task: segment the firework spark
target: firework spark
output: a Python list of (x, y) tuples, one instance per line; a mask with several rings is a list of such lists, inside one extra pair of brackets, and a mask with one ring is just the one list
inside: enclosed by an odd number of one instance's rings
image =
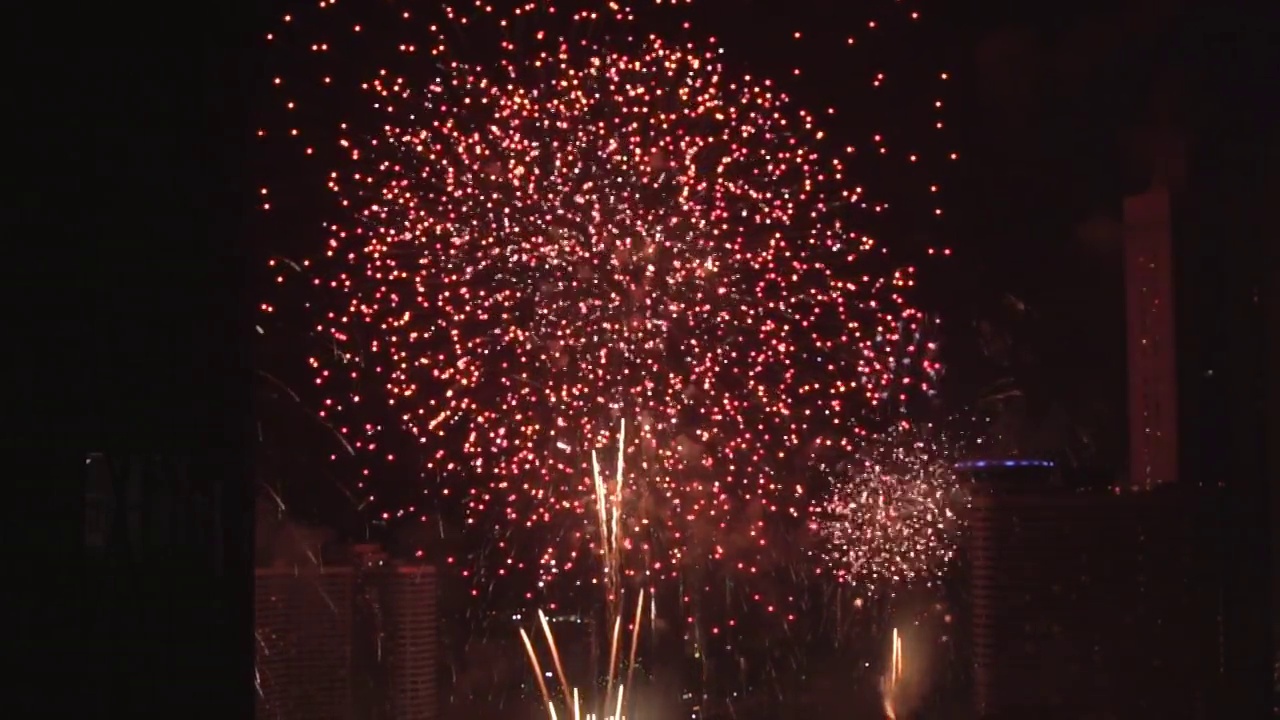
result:
[[(567, 713), (576, 720), (625, 720), (626, 688), (632, 685), (640, 632), (643, 619), (644, 595), (641, 591), (636, 607), (625, 671), (625, 682), (622, 681), (624, 668), (621, 664), (619, 640), (622, 628), (622, 613), (612, 614), (612, 628), (607, 681), (598, 711), (589, 711), (590, 703), (583, 700), (578, 688), (571, 687), (562, 665), (558, 644), (545, 614), (539, 609), (538, 617), (563, 695), (562, 700)], [(538, 684), (539, 691), (550, 720), (559, 720), (558, 704), (546, 684), (541, 663), (529, 634), (521, 627), (519, 633)]]
[(901, 638), (898, 629), (894, 627), (892, 635), (891, 649), (889, 665), (881, 679), (881, 685), (882, 705), (888, 720), (896, 720), (897, 716), (896, 702), (899, 686), (902, 679), (904, 670)]
[(597, 512), (600, 551), (604, 559), (604, 570), (609, 598), (613, 599), (617, 592), (623, 560), (623, 544), (620, 540), (622, 529), (622, 495), (625, 476), (626, 421), (620, 425), (617, 451), (616, 470), (612, 486), (601, 472), (597, 452), (592, 452), (592, 474)]
[(814, 527), (826, 541), (819, 554), (825, 568), (842, 581), (873, 586), (932, 581), (947, 567), (955, 552), (960, 519), (958, 514), (965, 501), (953, 470), (957, 450), (943, 433), (932, 433), (902, 421), (884, 433), (867, 437), (863, 446), (850, 461), (840, 464), (832, 474), (832, 490), (824, 503), (814, 508)]
[[(608, 36), (581, 30), (604, 19), (627, 23), (634, 13), (616, 4), (573, 15), (563, 33), (538, 27), (567, 20), (544, 3), (528, 3), (506, 18), (479, 2), (465, 11), (444, 7), (448, 22), (433, 24), (402, 15), (423, 41), (415, 45), (396, 30), (396, 61), (353, 82), (350, 62), (323, 78), (322, 86), (360, 85), (363, 112), (345, 96), (334, 116), (339, 157), (324, 178), (342, 208), (328, 230), (328, 257), (300, 265), (323, 292), (314, 326), (334, 350), (312, 359), (317, 385), (330, 393), (323, 411), (358, 450), (384, 455), (382, 424), (366, 411), (370, 395), (391, 405), (396, 430), (407, 430), (422, 446), (426, 469), (446, 476), (466, 466), (464, 496), (472, 525), (503, 530), (501, 575), (536, 566), (541, 586), (578, 572), (595, 540), (582, 521), (605, 507), (586, 459), (605, 446), (621, 418), (634, 420), (616, 453), (628, 456), (628, 476), (614, 479), (610, 502), (646, 528), (614, 527), (607, 539), (640, 560), (621, 572), (655, 582), (707, 561), (755, 573), (770, 536), (769, 514), (803, 515), (808, 503), (804, 487), (791, 477), (815, 450), (852, 451), (868, 414), (929, 384), (932, 362), (912, 363), (920, 318), (903, 295), (915, 282), (912, 268), (885, 269), (882, 248), (858, 228), (864, 192), (847, 177), (846, 160), (831, 151), (815, 118), (766, 80), (736, 74), (713, 43), (673, 42), (629, 30)], [(479, 60), (457, 47), (483, 35), (480, 25), (500, 28), (495, 58)], [(323, 116), (288, 100), (289, 118)], [(511, 541), (509, 533), (525, 529), (542, 542)], [(316, 59), (330, 52), (329, 40), (310, 45)], [(353, 37), (373, 37), (358, 21)]]

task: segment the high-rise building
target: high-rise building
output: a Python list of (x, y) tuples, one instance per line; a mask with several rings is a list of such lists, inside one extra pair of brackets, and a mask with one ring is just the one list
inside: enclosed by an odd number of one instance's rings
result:
[(433, 567), (392, 563), (378, 552), (359, 552), (355, 566), (318, 568), (300, 574), (294, 567), (257, 570), (255, 596), (257, 720), (433, 720), (438, 717), (437, 581)]
[(384, 599), (388, 624), (393, 630), (387, 639), (386, 653), (387, 703), (395, 720), (435, 720), (439, 712), (437, 684), (438, 650), (437, 625), (437, 579), (433, 567), (419, 565), (395, 565), (386, 570)]
[(355, 547), (358, 570), (356, 614), (357, 642), (353, 674), (358, 678), (357, 696), (362, 720), (434, 720), (440, 711), (437, 686), (438, 658), (438, 584), (434, 568), (426, 564), (392, 562), (375, 546), (364, 545)]
[(258, 720), (350, 720), (352, 712), (351, 658), (352, 636), (353, 574), (350, 568), (328, 568), (300, 574), (295, 568), (266, 568), (255, 571), (255, 667)]
[(1153, 142), (1155, 170), (1152, 183), (1145, 191), (1124, 200), (1123, 233), (1127, 314), (1130, 446), (1130, 485), (1143, 488), (1176, 481), (1178, 466), (1178, 416), (1174, 304), (1171, 194), (1180, 180), (1180, 147), (1169, 132), (1156, 136), (1170, 139)]
[(1216, 679), (1221, 673), (1218, 595), (1211, 571), (1212, 544), (1203, 534), (1212, 525), (1197, 516), (1212, 512), (1214, 506), (1199, 488), (1171, 486), (1145, 492), (1079, 491), (1050, 484), (1046, 467), (1019, 465), (969, 468), (975, 479), (970, 521), (975, 697), (980, 717), (1049, 717), (1048, 712), (1091, 713), (1116, 713), (1128, 717), (1216, 718)]

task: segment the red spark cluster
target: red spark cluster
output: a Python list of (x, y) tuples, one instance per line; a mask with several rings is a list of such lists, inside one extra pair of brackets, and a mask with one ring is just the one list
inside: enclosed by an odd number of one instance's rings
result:
[[(334, 389), (323, 405), (326, 417), (360, 418), (373, 399), (349, 392), (352, 377), (393, 411), (394, 429), (377, 419), (339, 424), (353, 446), (377, 454), (380, 432), (405, 430), (422, 446), (423, 471), (444, 471), (466, 479), (440, 492), (465, 495), (470, 521), (533, 529), (528, 543), (506, 543), (513, 565), (538, 564), (546, 582), (593, 554), (591, 451), (611, 456), (620, 423), (627, 422), (626, 544), (638, 559), (627, 572), (654, 580), (676, 576), (684, 564), (716, 560), (750, 574), (767, 539), (770, 516), (801, 516), (811, 504), (795, 472), (817, 453), (854, 450), (866, 416), (928, 385), (931, 360), (911, 365), (920, 317), (905, 295), (915, 282), (913, 269), (885, 270), (884, 250), (859, 227), (868, 203), (846, 168), (851, 148), (833, 148), (816, 119), (770, 82), (725, 65), (714, 42), (671, 42), (655, 35), (608, 39), (528, 28), (528, 23), (557, 16), (549, 3), (528, 3), (506, 17), (479, 1), (465, 12), (446, 8), (447, 21), (435, 26), (403, 12), (410, 35), (389, 40), (401, 54), (431, 61), (369, 72), (361, 81), (364, 113), (333, 107), (339, 157), (323, 177), (342, 209), (325, 223), (327, 248), (311, 282), (331, 298), (313, 320), (335, 352), (311, 358), (318, 387)], [(452, 40), (482, 22), (508, 30), (518, 19), (527, 43), (504, 35), (492, 61), (462, 61)], [(599, 11), (574, 14), (569, 25), (632, 20), (632, 10), (605, 2)], [(339, 35), (314, 40), (317, 55), (343, 51)], [(296, 141), (298, 128), (273, 133)], [(316, 148), (304, 139), (298, 145), (310, 157)]]

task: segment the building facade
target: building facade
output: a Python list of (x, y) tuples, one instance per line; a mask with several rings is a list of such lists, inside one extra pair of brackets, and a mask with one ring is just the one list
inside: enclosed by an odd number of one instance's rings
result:
[(290, 720), (306, 718), (317, 720), (348, 720), (353, 717), (351, 668), (354, 574), (349, 567), (300, 574), (293, 568), (257, 569), (255, 580), (255, 677), (258, 720)]
[(1213, 546), (1198, 515), (1212, 513), (1214, 504), (1198, 489), (1171, 487), (1144, 492), (1080, 491), (1038, 483), (1023, 472), (1025, 483), (989, 483), (977, 478), (971, 512), (971, 544), (975, 702), (980, 718), (1093, 716), (1189, 718), (1214, 718), (1218, 714), (1216, 677), (1221, 675), (1221, 650), (1217, 588), (1211, 571)]
[(299, 573), (294, 567), (257, 570), (255, 593), (255, 678), (258, 720), (433, 720), (439, 716), (437, 587), (435, 570), (428, 566), (391, 563), (377, 555), (362, 554), (354, 565)]
[(1130, 457), (1130, 486), (1145, 488), (1176, 481), (1178, 464), (1178, 430), (1177, 379), (1175, 361), (1172, 225), (1169, 189), (1161, 182), (1144, 192), (1125, 199), (1123, 232), (1126, 294), (1129, 391)]

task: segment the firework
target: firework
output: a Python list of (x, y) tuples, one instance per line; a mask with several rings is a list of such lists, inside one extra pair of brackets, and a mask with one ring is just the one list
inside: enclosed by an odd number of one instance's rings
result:
[(854, 457), (832, 469), (831, 490), (823, 503), (814, 508), (813, 528), (821, 534), (824, 544), (819, 554), (823, 567), (840, 580), (871, 587), (932, 581), (944, 570), (953, 557), (958, 539), (959, 512), (965, 500), (952, 468), (959, 448), (944, 434), (904, 422), (895, 423), (886, 433), (870, 435)]
[(896, 702), (900, 683), (903, 676), (903, 664), (902, 645), (898, 630), (895, 626), (892, 633), (892, 638), (889, 664), (881, 678), (880, 687), (882, 699), (882, 706), (888, 720), (897, 720)]
[[(584, 538), (575, 535), (595, 496), (585, 458), (610, 442), (620, 418), (635, 418), (630, 443), (617, 451), (632, 455), (634, 497), (616, 501), (648, 504), (641, 516), (664, 526), (648, 532), (643, 575), (670, 578), (683, 562), (714, 560), (739, 550), (749, 571), (766, 536), (765, 514), (804, 510), (803, 488), (787, 476), (800, 454), (823, 448), (850, 448), (867, 410), (895, 400), (929, 377), (929, 368), (901, 363), (919, 319), (900, 294), (914, 283), (911, 269), (884, 272), (868, 260), (881, 250), (855, 227), (861, 189), (847, 182), (842, 159), (826, 151), (816, 119), (766, 82), (734, 75), (713, 45), (671, 44), (653, 36), (610, 45), (536, 32), (526, 48), (500, 41), (505, 60), (462, 63), (441, 30), (400, 50), (431, 55), (430, 71), (374, 73), (362, 80), (376, 121), (338, 133), (343, 156), (327, 177), (346, 218), (329, 224), (329, 250), (315, 283), (337, 297), (317, 325), (336, 350), (313, 361), (319, 385), (336, 387), (325, 413), (347, 413), (362, 399), (339, 380), (386, 399), (398, 420), (426, 449), (428, 469), (468, 471), (489, 483), (464, 489), (473, 521), (501, 516), (510, 527), (552, 525), (555, 539), (537, 552), (544, 582), (580, 563)], [(380, 423), (346, 430), (358, 448), (376, 449)]]
[[(540, 609), (538, 617), (561, 689), (565, 708), (574, 720), (625, 720), (626, 689), (633, 679), (644, 607), (644, 595), (642, 590), (637, 603), (631, 630), (630, 648), (625, 667), (626, 682), (622, 682), (624, 666), (620, 663), (620, 639), (622, 628), (622, 613), (612, 614), (612, 631), (608, 667), (608, 677), (598, 713), (589, 711), (590, 703), (582, 698), (578, 688), (571, 687), (562, 664), (558, 644), (545, 614)], [(543, 669), (529, 634), (522, 627), (519, 633), (536, 678), (540, 694), (550, 720), (558, 720), (557, 703), (545, 682)]]

